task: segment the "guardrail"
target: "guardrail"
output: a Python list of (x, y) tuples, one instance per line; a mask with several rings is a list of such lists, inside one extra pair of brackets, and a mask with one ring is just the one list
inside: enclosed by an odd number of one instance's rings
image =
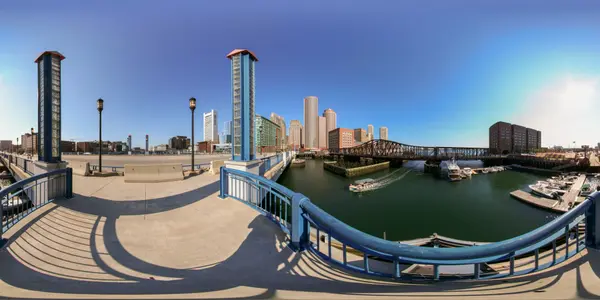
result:
[(261, 158), (262, 163), (260, 167), (259, 168), (259, 174), (263, 175), (276, 165), (283, 160), (283, 154), (277, 154), (272, 156)]
[(64, 198), (72, 198), (72, 168), (61, 169), (33, 176), (29, 178), (16, 182), (0, 191), (0, 247), (3, 243), (2, 234), (35, 210), (57, 199)]
[(3, 157), (8, 160), (9, 164), (14, 164), (26, 173), (30, 175), (34, 175), (34, 161), (23, 157), (12, 154), (5, 153), (1, 153)]
[[(396, 278), (423, 278), (424, 276), (402, 273), (401, 268), (416, 264), (433, 266), (432, 276), (425, 276), (434, 280), (447, 279), (487, 279), (525, 274), (539, 271), (562, 262), (587, 247), (600, 249), (600, 192), (596, 192), (570, 211), (550, 222), (532, 231), (508, 240), (476, 246), (455, 248), (441, 248), (421, 247), (385, 240), (362, 232), (340, 221), (315, 205), (306, 197), (258, 175), (222, 167), (220, 174), (220, 198), (231, 197), (251, 206), (276, 222), (289, 237), (291, 242), (290, 247), (295, 250), (302, 250), (306, 249), (315, 253), (321, 258), (346, 268), (368, 274)], [(471, 269), (456, 276), (444, 271), (448, 275), (440, 276), (440, 267), (459, 266)], [(533, 267), (515, 269), (515, 258), (526, 257), (533, 256)], [(490, 271), (485, 264), (499, 262), (508, 262), (509, 266), (505, 272)], [(349, 251), (362, 255), (362, 267), (348, 262), (347, 258)], [(375, 260), (388, 265), (389, 272), (372, 270), (369, 263)], [(336, 240), (341, 248), (341, 259), (332, 256), (332, 240)], [(327, 235), (327, 247), (321, 251), (321, 232)], [(549, 251), (543, 255), (548, 259), (540, 260), (541, 251)], [(317, 232), (314, 239), (310, 233), (312, 227)], [(585, 222), (585, 230), (580, 229), (579, 225)]]

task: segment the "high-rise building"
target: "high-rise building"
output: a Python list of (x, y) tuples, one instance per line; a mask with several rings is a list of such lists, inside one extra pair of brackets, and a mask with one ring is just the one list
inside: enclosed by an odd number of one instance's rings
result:
[(255, 121), (256, 135), (257, 139), (256, 142), (257, 148), (260, 153), (271, 153), (275, 152), (280, 149), (279, 142), (281, 141), (279, 138), (280, 134), (280, 129), (279, 125), (272, 121), (260, 115), (256, 115)]
[(304, 129), (303, 134), (304, 148), (313, 149), (318, 148), (318, 130), (319, 126), (318, 122), (318, 98), (315, 96), (309, 96), (304, 98)]
[(258, 60), (254, 53), (245, 49), (235, 49), (226, 56), (232, 61), (231, 67), (232, 77), (232, 109), (233, 123), (232, 160), (247, 161), (254, 160), (255, 156), (255, 102), (255, 64)]
[(38, 155), (38, 160), (51, 163), (56, 163), (61, 161), (60, 141), (61, 141), (61, 62), (65, 57), (57, 51), (44, 51), (35, 61), (38, 65), (38, 121), (39, 135), (35, 143), (40, 147), (36, 148)]
[(327, 146), (328, 134), (326, 130), (326, 118), (321, 116), (318, 116), (318, 136), (319, 134), (318, 141), (318, 148), (321, 149), (328, 149), (326, 148)]
[(352, 129), (342, 128), (336, 128), (328, 133), (329, 142), (330, 148), (328, 149), (335, 149), (348, 148), (353, 147), (355, 142), (354, 137), (354, 132)]
[(336, 128), (337, 128), (337, 115), (330, 107), (323, 112), (323, 115), (326, 119), (326, 137), (327, 135), (326, 142), (326, 148), (329, 149), (329, 144), (328, 133)]
[(127, 147), (128, 151), (132, 151), (132, 136), (130, 135), (128, 135), (127, 142)]
[(289, 135), (288, 143), (290, 148), (293, 149), (300, 149), (302, 144), (301, 135), (302, 137), (302, 126), (299, 120), (291, 120), (290, 122)]
[(388, 140), (388, 128), (384, 126), (383, 126), (379, 128), (379, 139), (386, 140)]
[(489, 145), (490, 153), (495, 154), (501, 154), (518, 153), (531, 152), (537, 149), (541, 148), (541, 131), (514, 124), (512, 124), (505, 122), (498, 122), (489, 127)]
[(369, 140), (366, 132), (365, 129), (359, 128), (355, 129), (354, 129), (353, 133), (354, 137), (355, 145), (358, 145), (366, 142)]
[(279, 139), (278, 144), (280, 145), (281, 149), (281, 150), (285, 150), (287, 148), (286, 133), (286, 128), (285, 119), (282, 117), (272, 112), (269, 119), (279, 125), (280, 131)]
[(374, 126), (370, 124), (367, 127), (367, 134), (368, 140), (370, 140), (374, 139)]
[(217, 113), (214, 109), (209, 112), (203, 114), (204, 122), (204, 141), (210, 141), (216, 143), (218, 143), (218, 132)]
[(149, 150), (149, 135), (146, 134), (145, 139), (145, 151), (148, 152)]

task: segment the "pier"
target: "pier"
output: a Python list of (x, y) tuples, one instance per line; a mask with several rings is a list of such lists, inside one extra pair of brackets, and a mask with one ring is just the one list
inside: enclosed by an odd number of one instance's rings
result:
[(542, 208), (553, 211), (557, 213), (563, 213), (567, 212), (570, 208), (574, 206), (576, 202), (582, 187), (586, 179), (586, 175), (580, 175), (575, 181), (566, 194), (562, 196), (560, 200), (555, 200), (530, 194), (524, 191), (520, 190), (516, 190), (510, 193), (511, 196), (529, 204)]

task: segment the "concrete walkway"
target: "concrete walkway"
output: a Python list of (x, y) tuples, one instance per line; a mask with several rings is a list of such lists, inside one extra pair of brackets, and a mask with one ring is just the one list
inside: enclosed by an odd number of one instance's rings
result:
[[(584, 251), (558, 267), (535, 275), (496, 281), (421, 283), (402, 283), (361, 276), (331, 266), (307, 251), (297, 254), (287, 248), (285, 237), (274, 224), (249, 207), (235, 200), (218, 198), (218, 175), (203, 174), (180, 182), (145, 184), (123, 183), (123, 177), (74, 177), (75, 198), (56, 202), (39, 210), (8, 232), (9, 244), (0, 253), (0, 296), (24, 298), (139, 298), (223, 298), (342, 299), (372, 299), (374, 294), (387, 298), (468, 298), (564, 299), (579, 297), (600, 298), (600, 253)], [(359, 256), (348, 259), (360, 261)]]

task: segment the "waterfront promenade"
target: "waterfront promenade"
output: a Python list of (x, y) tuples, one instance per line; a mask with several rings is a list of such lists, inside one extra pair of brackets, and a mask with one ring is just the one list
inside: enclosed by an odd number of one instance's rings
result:
[[(434, 298), (453, 297), (535, 299), (562, 299), (579, 297), (600, 298), (600, 253), (583, 250), (565, 263), (533, 275), (490, 281), (403, 283), (363, 276), (334, 267), (307, 251), (295, 253), (285, 246), (287, 241), (277, 226), (246, 205), (235, 200), (218, 198), (219, 176), (205, 173), (182, 181), (166, 183), (124, 183), (123, 177), (73, 177), (74, 198), (47, 205), (13, 227), (4, 235), (10, 241), (0, 253), (0, 296), (26, 298), (202, 298), (365, 299), (377, 294), (386, 298)], [(362, 263), (362, 258), (348, 254), (350, 263)], [(341, 255), (334, 247), (334, 255)]]

